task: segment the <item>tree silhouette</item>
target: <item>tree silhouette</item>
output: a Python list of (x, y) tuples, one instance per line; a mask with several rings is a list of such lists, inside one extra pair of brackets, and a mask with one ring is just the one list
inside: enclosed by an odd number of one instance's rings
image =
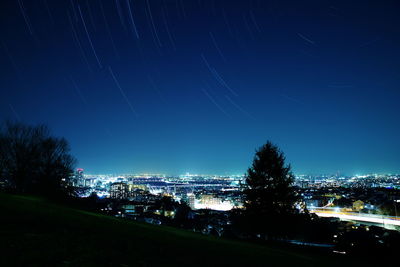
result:
[(67, 141), (63, 138), (58, 138), (51, 136), (49, 128), (43, 125), (33, 126), (10, 122), (5, 122), (0, 129), (0, 178), (8, 187), (19, 193), (32, 193), (48, 195), (54, 195), (67, 190), (67, 180), (72, 172), (76, 159), (69, 154), (70, 149)]
[(178, 226), (183, 228), (187, 228), (188, 227), (190, 222), (192, 221), (189, 218), (191, 210), (191, 209), (187, 203), (183, 201), (178, 205), (174, 219), (174, 223)]
[(251, 167), (247, 171), (245, 182), (243, 186), (243, 190), (245, 213), (246, 220), (248, 223), (247, 227), (251, 229), (254, 233), (271, 235), (280, 234), (285, 231), (286, 223), (289, 217), (297, 213), (296, 204), (299, 199), (292, 186), (294, 179), (294, 175), (292, 174), (290, 165), (285, 165), (285, 157), (278, 147), (269, 141), (257, 150)]

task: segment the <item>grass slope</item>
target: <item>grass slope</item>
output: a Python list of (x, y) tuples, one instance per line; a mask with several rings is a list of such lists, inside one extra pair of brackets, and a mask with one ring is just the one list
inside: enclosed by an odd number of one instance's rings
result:
[(339, 258), (333, 255), (326, 255), (295, 248), (281, 248), (215, 238), (169, 227), (157, 226), (128, 221), (74, 209), (51, 203), (40, 198), (0, 194), (1, 223), (0, 236), (0, 266), (141, 266), (244, 266), (322, 266), (335, 265), (339, 264)]

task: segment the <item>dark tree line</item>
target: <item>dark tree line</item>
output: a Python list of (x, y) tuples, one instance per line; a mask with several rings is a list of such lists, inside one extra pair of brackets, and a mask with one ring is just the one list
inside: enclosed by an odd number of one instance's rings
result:
[(72, 172), (76, 161), (74, 157), (70, 155), (70, 148), (68, 142), (63, 138), (58, 138), (51, 135), (49, 128), (43, 125), (33, 126), (10, 122), (4, 122), (0, 129), (0, 179), (7, 188), (17, 193), (31, 193), (45, 195), (56, 195), (68, 191), (66, 182)]

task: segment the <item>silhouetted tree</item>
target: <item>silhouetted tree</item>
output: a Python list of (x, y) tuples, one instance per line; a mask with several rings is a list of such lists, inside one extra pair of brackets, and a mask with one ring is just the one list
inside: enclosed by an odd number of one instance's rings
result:
[(50, 195), (66, 191), (67, 187), (66, 181), (72, 172), (76, 160), (69, 153), (70, 149), (67, 141), (63, 138), (58, 138), (51, 136), (49, 128), (43, 125), (35, 126), (24, 125), (20, 123), (6, 122), (0, 127), (0, 178), (7, 183), (8, 187), (19, 193), (32, 193)]
[(190, 217), (191, 209), (186, 202), (181, 202), (178, 206), (176, 210), (176, 215), (175, 213), (174, 221), (177, 226), (187, 228), (191, 220), (189, 217)]
[(251, 167), (248, 169), (243, 187), (246, 226), (254, 233), (262, 235), (267, 234), (267, 236), (282, 235), (287, 229), (287, 220), (293, 215), (298, 213), (295, 205), (299, 199), (292, 186), (294, 179), (294, 175), (292, 174), (290, 165), (285, 164), (285, 157), (278, 147), (268, 141), (268, 142), (257, 150)]

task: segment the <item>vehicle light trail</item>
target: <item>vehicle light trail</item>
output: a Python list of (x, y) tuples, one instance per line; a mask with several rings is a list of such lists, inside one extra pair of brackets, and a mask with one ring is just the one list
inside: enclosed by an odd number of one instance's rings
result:
[(393, 216), (376, 215), (372, 214), (361, 213), (351, 212), (337, 211), (329, 210), (318, 208), (311, 208), (310, 211), (311, 212), (321, 217), (333, 217), (345, 220), (348, 220), (364, 222), (375, 223), (385, 225), (391, 225), (400, 226), (400, 218)]

